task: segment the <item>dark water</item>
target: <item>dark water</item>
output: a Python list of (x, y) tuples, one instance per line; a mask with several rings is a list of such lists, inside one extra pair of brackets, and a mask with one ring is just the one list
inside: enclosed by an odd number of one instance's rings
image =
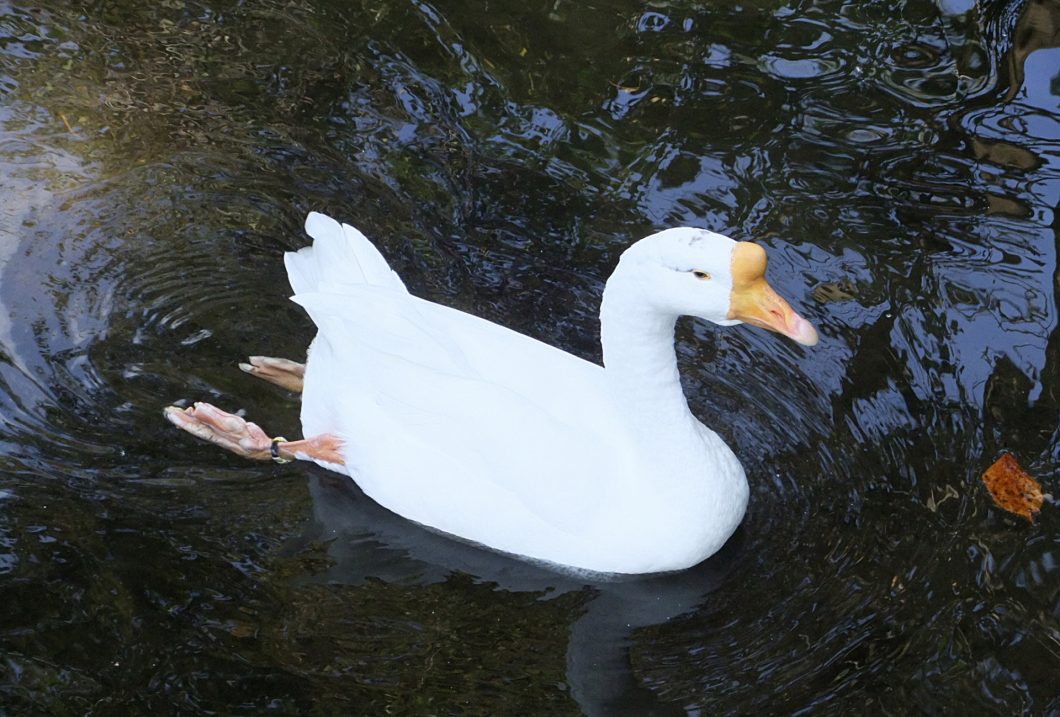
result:
[[(9, 714), (808, 714), (1060, 714), (1060, 520), (1048, 500), (1036, 526), (995, 509), (978, 475), (1008, 449), (1055, 494), (1060, 476), (1057, 206), (1060, 193), (1060, 6), (1055, 2), (717, 0), (713, 3), (320, 1), (0, 2), (0, 713)], [(353, 222), (377, 241), (414, 293), (488, 317), (589, 358), (598, 358), (596, 309), (603, 282), (625, 245), (657, 228), (692, 223), (768, 246), (773, 284), (823, 332), (812, 352), (745, 326), (722, 332), (689, 321), (677, 333), (691, 408), (732, 443), (752, 479), (751, 510), (723, 552), (688, 573), (616, 584), (586, 584), (429, 535), (374, 506), (343, 478), (305, 467), (252, 464), (196, 443), (161, 421), (160, 407), (177, 399), (203, 399), (250, 416), (272, 432), (298, 436), (296, 398), (241, 374), (234, 364), (249, 354), (301, 357), (312, 328), (288, 297), (280, 252), (304, 245), (300, 222), (310, 208)]]

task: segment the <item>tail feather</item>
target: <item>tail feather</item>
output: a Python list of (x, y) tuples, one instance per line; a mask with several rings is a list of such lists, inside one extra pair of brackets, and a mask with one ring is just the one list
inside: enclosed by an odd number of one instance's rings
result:
[(352, 226), (341, 224), (323, 214), (312, 212), (306, 217), (305, 230), (314, 240), (312, 246), (286, 253), (284, 259), (291, 285), (296, 294), (316, 292), (341, 293), (346, 289), (358, 286), (368, 285), (405, 290), (404, 284), (379, 252), (363, 234)]

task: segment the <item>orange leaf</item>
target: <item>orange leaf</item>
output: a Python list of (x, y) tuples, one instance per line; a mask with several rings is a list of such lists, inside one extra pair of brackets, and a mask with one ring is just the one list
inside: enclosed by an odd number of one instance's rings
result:
[(1004, 454), (983, 474), (982, 478), (996, 505), (1005, 510), (1024, 517), (1033, 524), (1035, 514), (1040, 511), (1043, 500), (1043, 496), (1040, 484), (1026, 473), (1011, 454)]

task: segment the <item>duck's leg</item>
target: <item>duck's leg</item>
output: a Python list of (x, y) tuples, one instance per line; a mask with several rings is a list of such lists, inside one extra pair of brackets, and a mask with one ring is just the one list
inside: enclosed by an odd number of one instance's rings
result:
[(255, 460), (276, 460), (283, 463), (292, 460), (322, 461), (337, 466), (344, 466), (340, 439), (330, 434), (324, 434), (296, 441), (286, 441), (270, 438), (258, 425), (226, 412), (206, 403), (198, 403), (184, 409), (171, 405), (164, 409), (164, 415), (171, 423), (197, 437), (208, 441), (239, 455)]
[(306, 365), (285, 359), (261, 356), (251, 356), (248, 363), (240, 363), (239, 368), (245, 372), (275, 384), (287, 390), (300, 393), (303, 389), (303, 382)]

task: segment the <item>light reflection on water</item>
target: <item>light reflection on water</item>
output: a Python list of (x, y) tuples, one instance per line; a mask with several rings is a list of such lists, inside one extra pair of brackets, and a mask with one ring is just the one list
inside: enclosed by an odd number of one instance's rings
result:
[[(1056, 209), (1060, 188), (1057, 6), (1040, 0), (983, 6), (912, 1), (896, 3), (589, 4), (267, 3), (116, 3), (79, 13), (59, 3), (0, 3), (0, 604), (0, 705), (15, 712), (147, 710), (164, 703), (188, 711), (566, 713), (768, 712), (1049, 711), (1060, 709), (1051, 685), (1059, 651), (1056, 517), (1050, 504), (1034, 527), (994, 510), (977, 476), (1001, 449), (1013, 450), (1054, 494), (1058, 462)], [(682, 575), (591, 585), (431, 536), (369, 503), (348, 483), (304, 469), (251, 466), (173, 435), (157, 414), (168, 401), (193, 397), (245, 412), (277, 433), (297, 434), (295, 400), (254, 384), (233, 367), (247, 353), (299, 357), (311, 335), (307, 322), (287, 300), (280, 252), (303, 245), (301, 218), (315, 208), (361, 225), (418, 294), (486, 316), (590, 358), (598, 357), (595, 313), (602, 283), (624, 246), (656, 227), (690, 223), (768, 245), (773, 283), (819, 326), (824, 341), (811, 352), (746, 328), (722, 332), (688, 321), (679, 325), (679, 355), (692, 408), (730, 441), (750, 473), (753, 500), (745, 523), (719, 556)]]

